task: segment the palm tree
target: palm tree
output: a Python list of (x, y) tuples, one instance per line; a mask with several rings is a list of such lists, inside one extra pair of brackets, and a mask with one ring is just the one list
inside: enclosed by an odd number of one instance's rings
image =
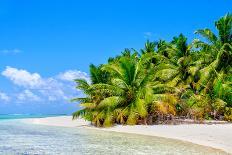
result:
[(108, 81), (109, 75), (109, 74), (101, 69), (102, 67), (102, 65), (98, 66), (96, 66), (92, 64), (91, 64), (89, 68), (90, 68), (90, 75), (92, 84), (101, 83), (106, 83)]
[(232, 14), (228, 14), (214, 23), (218, 31), (218, 36), (214, 34), (211, 30), (207, 29), (199, 30), (195, 33), (199, 34), (207, 40), (207, 42), (203, 42), (199, 40), (195, 40), (194, 43), (196, 47), (200, 48), (201, 52), (200, 51), (201, 55), (205, 57), (204, 59), (199, 59), (198, 62), (202, 67), (200, 71), (200, 79), (197, 83), (196, 87), (202, 96), (207, 96), (208, 100), (214, 111), (214, 117), (218, 116), (219, 111), (224, 111), (226, 106), (231, 106), (232, 102), (231, 101), (231, 93), (228, 94), (228, 92), (231, 92), (231, 80), (229, 76), (231, 75), (232, 57)]
[(169, 80), (169, 84), (172, 86), (177, 86), (177, 85), (182, 83), (182, 85), (184, 81), (189, 80), (190, 76), (192, 73), (190, 67), (194, 64), (190, 63), (192, 62), (191, 52), (190, 54), (191, 46), (192, 45), (188, 45), (187, 42), (187, 38), (182, 34), (181, 33), (178, 37), (174, 37), (172, 43), (171, 41), (171, 45), (165, 46), (167, 47), (162, 49), (165, 51), (167, 51), (169, 56), (168, 61), (165, 62), (160, 64), (158, 70), (156, 74), (156, 78), (164, 82), (168, 82)]
[(102, 66), (103, 65), (98, 66), (98, 67), (92, 64), (90, 66), (90, 73), (91, 83), (90, 83), (84, 79), (76, 79), (75, 82), (77, 83), (77, 87), (76, 88), (82, 91), (85, 95), (84, 97), (75, 98), (70, 101), (75, 102), (80, 102), (80, 106), (83, 107), (87, 107), (74, 113), (73, 114), (73, 119), (74, 119), (80, 115), (81, 115), (85, 118), (90, 121), (92, 119), (92, 115), (91, 110), (95, 107), (95, 103), (93, 102), (99, 102), (102, 98), (104, 96), (101, 96), (98, 94), (90, 90), (91, 84), (106, 83), (108, 83), (107, 82), (109, 78), (109, 74), (106, 72), (101, 70)]
[[(149, 58), (144, 55), (139, 59), (136, 54), (129, 57), (124, 56), (120, 58), (119, 61), (107, 64), (102, 67), (103, 71), (107, 71), (112, 77), (110, 83), (104, 83), (92, 84), (87, 90), (91, 93), (91, 97), (93, 93), (94, 94), (102, 97), (102, 100), (92, 100), (93, 104), (87, 103), (80, 104), (86, 108), (73, 114), (75, 118), (79, 116), (86, 117), (86, 111), (91, 112), (92, 123), (98, 126), (110, 126), (115, 123), (126, 124), (133, 124), (142, 123), (146, 124), (147, 122), (148, 115), (152, 113), (159, 112), (163, 114), (167, 114), (170, 110), (175, 115), (174, 105), (176, 101), (172, 95), (168, 94), (158, 94), (159, 92), (164, 91), (163, 85), (157, 83), (152, 80), (154, 76), (154, 70), (151, 63), (149, 68), (145, 65)], [(169, 101), (172, 101), (170, 105)]]
[(110, 84), (103, 83), (95, 84), (91, 85), (90, 91), (94, 93), (100, 94), (105, 98), (98, 103), (95, 102), (96, 106), (95, 110), (96, 114), (93, 119), (93, 123), (98, 126), (104, 125), (105, 126), (111, 126), (114, 122), (132, 124), (136, 124), (138, 119), (146, 117), (147, 113), (145, 105), (145, 98), (147, 102), (149, 97), (150, 92), (148, 91), (152, 91), (151, 87), (148, 87), (150, 77), (145, 74), (142, 68), (142, 62), (138, 60), (136, 56), (131, 57), (133, 58), (125, 57), (120, 58), (119, 63), (112, 63), (104, 66), (102, 70), (109, 72), (113, 77)]
[(126, 49), (119, 55), (108, 60), (108, 63), (100, 66), (90, 65), (90, 69), (91, 83), (81, 79), (77, 79), (77, 89), (82, 90), (85, 95), (83, 98), (77, 98), (72, 101), (78, 101), (83, 108), (72, 114), (74, 118), (83, 117), (99, 127), (109, 127), (116, 123), (133, 125), (136, 124), (151, 124), (155, 122), (165, 121), (177, 115), (199, 120), (210, 119), (222, 119), (223, 116), (225, 120), (232, 121), (232, 14), (227, 14), (216, 22), (215, 25), (218, 31), (218, 35), (214, 34), (211, 30), (207, 29), (195, 31), (207, 40), (206, 41), (194, 40), (192, 44), (188, 44), (187, 39), (182, 33), (170, 42), (162, 40), (155, 42), (146, 41), (144, 49), (139, 52), (133, 49)]
[(148, 39), (147, 42), (146, 41), (144, 49), (141, 49), (141, 53), (143, 54), (147, 53), (151, 53), (155, 52), (155, 49), (157, 45), (157, 42), (150, 42)]
[(218, 31), (218, 36), (214, 34), (211, 30), (207, 29), (201, 30), (196, 31), (196, 33), (202, 35), (209, 42), (203, 42), (199, 40), (195, 40), (194, 45), (195, 43), (196, 47), (200, 47), (202, 51), (202, 52), (207, 59), (207, 60), (211, 60), (206, 63), (205, 62), (205, 58), (203, 61), (202, 59), (198, 62), (206, 65), (203, 65), (203, 69), (201, 70), (202, 74), (206, 74), (206, 76), (202, 76), (202, 80), (199, 82), (204, 85), (207, 83), (204, 81), (209, 81), (211, 77), (212, 78), (214, 78), (219, 74), (217, 73), (223, 72), (227, 73), (230, 69), (232, 65), (232, 14), (228, 14), (223, 17), (214, 23)]
[(195, 46), (202, 49), (205, 54), (204, 56), (207, 57), (208, 60), (212, 60), (208, 62), (211, 63), (216, 59), (220, 61), (216, 63), (219, 70), (222, 66), (219, 65), (229, 65), (231, 66), (232, 61), (231, 55), (232, 35), (232, 15), (230, 14), (226, 14), (226, 15), (217, 21), (215, 22), (215, 26), (218, 31), (218, 36), (215, 34), (209, 29), (201, 29), (196, 31), (195, 33), (200, 35), (206, 39), (208, 41), (206, 42), (201, 41), (198, 39), (194, 40), (194, 42)]

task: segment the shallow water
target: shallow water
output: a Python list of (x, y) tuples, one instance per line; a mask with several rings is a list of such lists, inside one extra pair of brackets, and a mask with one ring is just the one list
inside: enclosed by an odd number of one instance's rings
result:
[(79, 155), (77, 154), (102, 155), (121, 155), (119, 154), (128, 155), (141, 155), (145, 154), (158, 155), (191, 155), (189, 154), (198, 155), (222, 155), (227, 153), (218, 150), (189, 143), (167, 139), (154, 137), (145, 136), (130, 134), (126, 134), (93, 130), (91, 129), (75, 128), (53, 127), (36, 125), (25, 124), (17, 120), (5, 120), (0, 122), (0, 154), (72, 154)]
[(31, 118), (38, 118), (51, 117), (62, 116), (66, 116), (64, 115), (50, 115), (38, 114), (34, 115), (36, 114), (0, 114), (0, 120), (4, 120), (9, 119), (7, 120), (12, 119), (16, 119)]

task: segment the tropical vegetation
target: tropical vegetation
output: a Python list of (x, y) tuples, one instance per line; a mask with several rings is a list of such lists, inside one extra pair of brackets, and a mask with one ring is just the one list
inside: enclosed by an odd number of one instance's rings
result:
[(125, 49), (120, 55), (113, 58), (109, 58), (108, 63), (97, 66), (90, 65), (91, 84), (83, 79), (76, 79), (77, 89), (84, 91), (85, 97), (72, 99), (80, 103), (82, 109), (72, 114), (74, 119), (81, 117), (92, 122), (95, 125), (99, 127), (108, 127), (117, 124), (126, 124), (130, 125), (141, 124), (152, 124), (156, 122), (168, 120), (178, 117), (200, 120), (211, 119), (232, 121), (232, 15), (228, 13), (217, 21), (215, 23), (217, 34), (209, 29), (200, 29), (195, 32), (201, 39), (194, 39), (190, 44), (183, 34), (173, 38), (170, 42), (164, 40), (160, 40), (156, 42), (147, 41), (144, 48), (139, 51), (132, 49)]

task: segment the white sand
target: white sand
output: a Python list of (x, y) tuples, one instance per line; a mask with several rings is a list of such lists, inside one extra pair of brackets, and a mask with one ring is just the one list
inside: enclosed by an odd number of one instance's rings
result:
[(145, 135), (161, 137), (170, 138), (190, 142), (197, 144), (211, 147), (223, 150), (229, 153), (232, 153), (232, 124), (228, 124), (206, 125), (201, 124), (181, 125), (157, 125), (147, 126), (143, 125), (129, 126), (123, 126), (119, 125), (111, 128), (98, 128), (91, 126), (89, 122), (80, 119), (73, 121), (72, 120), (71, 116), (62, 116), (60, 117), (38, 118), (32, 119), (28, 119), (22, 120), (26, 123), (30, 123), (42, 125), (56, 126), (69, 127), (81, 127), (109, 131), (138, 134)]
[(25, 123), (29, 123), (41, 125), (55, 126), (66, 127), (74, 127), (89, 126), (90, 124), (90, 122), (83, 120), (85, 119), (81, 119), (75, 120), (73, 121), (71, 116), (57, 116), (59, 117), (54, 117), (40, 118), (24, 119), (21, 120)]

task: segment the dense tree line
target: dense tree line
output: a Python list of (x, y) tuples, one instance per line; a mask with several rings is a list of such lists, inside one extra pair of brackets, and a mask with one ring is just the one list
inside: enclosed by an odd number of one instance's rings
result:
[(73, 101), (78, 101), (83, 108), (72, 114), (74, 118), (82, 117), (90, 121), (95, 125), (108, 127), (114, 124), (127, 124), (131, 125), (140, 124), (152, 124), (155, 122), (174, 118), (175, 117), (181, 117), (198, 120), (211, 119), (232, 121), (232, 15), (228, 14), (215, 22), (215, 24), (218, 34), (214, 34), (210, 29), (201, 29), (194, 32), (203, 39), (196, 39), (188, 45), (186, 37), (182, 34), (176, 37), (170, 42), (163, 40), (155, 42), (146, 41), (144, 49), (137, 51), (134, 49), (126, 49), (118, 56), (113, 58), (109, 58), (108, 63), (98, 66), (90, 65), (91, 84), (82, 79), (77, 79), (77, 89), (81, 90), (85, 93), (86, 97), (73, 99)]

